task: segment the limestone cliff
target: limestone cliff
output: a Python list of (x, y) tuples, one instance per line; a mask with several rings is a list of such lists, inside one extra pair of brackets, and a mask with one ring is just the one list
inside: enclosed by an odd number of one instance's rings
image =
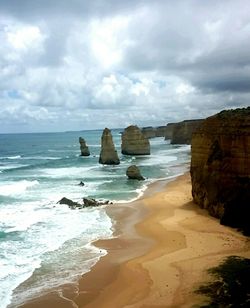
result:
[(150, 144), (148, 140), (143, 134), (140, 129), (136, 126), (131, 125), (125, 129), (122, 135), (122, 154), (129, 155), (146, 155), (150, 154)]
[(146, 138), (152, 138), (156, 137), (156, 128), (151, 126), (149, 127), (143, 127), (141, 130), (141, 131)]
[(172, 139), (173, 129), (173, 128), (176, 123), (168, 123), (165, 130), (165, 140), (167, 140)]
[(156, 137), (165, 137), (166, 125), (164, 126), (160, 126), (156, 127)]
[(105, 128), (102, 135), (101, 142), (101, 150), (99, 159), (99, 163), (103, 164), (112, 165), (116, 165), (120, 163), (120, 161), (116, 150), (113, 142), (111, 131), (107, 128)]
[(90, 154), (88, 147), (86, 144), (85, 140), (81, 137), (79, 137), (80, 148), (81, 152), (81, 156), (89, 156)]
[(242, 229), (246, 234), (250, 234), (250, 223), (249, 219), (250, 199), (250, 107), (244, 109), (228, 110), (206, 119), (193, 135), (192, 142), (191, 176), (192, 180), (192, 193), (194, 200), (200, 207), (208, 210), (211, 215), (220, 219), (221, 223)]
[(201, 120), (187, 120), (177, 123), (174, 124), (172, 130), (173, 128), (172, 133), (171, 144), (191, 144), (192, 135), (195, 130), (200, 126), (203, 121), (203, 119)]
[(165, 137), (166, 126), (160, 126), (154, 127), (150, 126), (148, 127), (143, 127), (141, 130), (141, 131), (146, 138), (164, 137)]

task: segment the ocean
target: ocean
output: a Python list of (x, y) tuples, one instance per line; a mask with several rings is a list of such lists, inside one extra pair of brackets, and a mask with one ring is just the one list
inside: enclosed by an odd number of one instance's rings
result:
[[(0, 290), (0, 308), (17, 306), (28, 299), (39, 294), (43, 290), (55, 287), (60, 283), (71, 282), (78, 278), (80, 273), (88, 272), (101, 256), (107, 252), (96, 248), (90, 244), (97, 239), (111, 238), (113, 233), (111, 220), (106, 213), (105, 206), (75, 210), (69, 209), (67, 205), (57, 203), (63, 196), (78, 202), (84, 197), (106, 200), (118, 203), (125, 203), (136, 199), (142, 195), (148, 184), (158, 179), (171, 178), (183, 173), (188, 170), (190, 159), (190, 146), (184, 145), (172, 145), (163, 138), (150, 139), (151, 149), (151, 155), (143, 156), (128, 156), (122, 155), (120, 149), (122, 129), (112, 130), (113, 139), (121, 161), (120, 165), (114, 166), (103, 166), (98, 163), (100, 150), (101, 130), (54, 133), (0, 134)], [(125, 175), (127, 167), (132, 164), (137, 164), (146, 181), (138, 181), (128, 180)], [(91, 153), (90, 157), (80, 157), (80, 146), (78, 140), (80, 136), (85, 139)], [(80, 181), (84, 182), (85, 186), (79, 186)]]

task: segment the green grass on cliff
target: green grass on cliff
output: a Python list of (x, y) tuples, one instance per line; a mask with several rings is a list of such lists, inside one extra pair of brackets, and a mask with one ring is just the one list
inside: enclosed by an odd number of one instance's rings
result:
[(224, 110), (218, 113), (217, 116), (220, 118), (229, 118), (234, 117), (243, 116), (247, 117), (250, 116), (250, 107), (246, 107), (248, 108), (240, 108), (234, 109)]
[(216, 279), (214, 281), (205, 285), (202, 285), (199, 289), (195, 291), (196, 293), (203, 294), (209, 297), (210, 301), (209, 303), (199, 307), (207, 308), (208, 307), (212, 308), (219, 307), (233, 307), (237, 308), (244, 307), (250, 307), (250, 259), (238, 257), (239, 256), (230, 256), (223, 262), (217, 267), (212, 268), (207, 271)]

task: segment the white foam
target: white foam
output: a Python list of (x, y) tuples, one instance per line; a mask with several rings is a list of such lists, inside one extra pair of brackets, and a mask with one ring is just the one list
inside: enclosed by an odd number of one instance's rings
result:
[(0, 159), (9, 159), (10, 160), (19, 159), (22, 157), (19, 155), (14, 155), (16, 156), (12, 156), (0, 157)]
[(27, 160), (57, 160), (62, 158), (63, 157), (59, 157), (43, 156), (31, 156), (29, 157), (22, 157), (22, 159)]
[[(131, 198), (127, 200), (112, 200), (113, 203), (119, 203), (117, 204), (124, 203), (130, 203), (135, 201), (142, 197), (148, 186), (151, 182), (152, 181), (148, 181), (148, 183), (143, 185), (142, 187), (135, 190), (137, 194), (137, 196), (133, 198)], [(132, 190), (131, 192), (133, 192)]]
[(76, 176), (81, 177), (86, 173), (84, 172), (89, 172), (89, 171), (94, 169), (97, 167), (86, 167), (82, 166), (84, 167), (72, 167), (54, 168), (46, 168), (41, 170), (42, 175), (51, 177), (52, 178), (67, 178), (67, 177), (71, 178), (75, 178)]
[[(191, 145), (177, 145), (177, 147), (174, 146), (173, 148), (168, 148), (170, 149), (165, 150), (166, 152), (171, 154), (172, 153), (179, 153), (186, 152), (190, 152), (191, 148)], [(161, 150), (160, 154), (162, 152)]]
[(36, 180), (31, 181), (25, 180), (21, 180), (23, 181), (14, 182), (3, 185), (4, 184), (0, 184), (0, 195), (5, 196), (11, 196), (18, 195), (24, 192), (28, 189), (34, 186), (39, 184), (40, 183)]
[(155, 165), (161, 165), (169, 163), (177, 160), (177, 157), (172, 155), (173, 156), (168, 155), (162, 156), (155, 155), (151, 155), (151, 157), (148, 157), (148, 159), (144, 161), (142, 161), (140, 165), (150, 166)]
[(13, 164), (9, 165), (3, 164), (5, 165), (0, 165), (0, 170), (5, 171), (3, 170), (8, 170), (15, 169), (28, 166), (29, 165), (19, 164)]
[[(20, 226), (26, 227), (25, 231), (25, 241), (23, 241), (23, 236), (18, 237), (14, 233), (15, 241), (6, 241), (0, 242), (0, 251), (1, 263), (0, 282), (1, 286), (0, 299), (0, 303), (9, 304), (12, 291), (22, 282), (31, 276), (35, 269), (39, 267), (45, 255), (50, 252), (57, 251), (67, 241), (77, 237), (85, 239), (85, 244), (90, 243), (99, 238), (106, 238), (112, 236), (111, 228), (113, 224), (102, 208), (85, 209), (78, 211), (74, 211), (61, 205), (54, 208), (48, 204), (45, 206), (31, 203), (22, 205), (20, 211), (16, 212), (16, 221), (9, 219), (9, 222), (19, 224), (19, 228), (9, 228), (8, 231), (21, 230)], [(107, 252), (98, 250), (92, 246), (92, 252), (97, 254), (89, 259), (84, 270), (88, 271), (92, 265), (96, 263), (100, 256), (104, 255)], [(63, 248), (61, 253), (68, 254), (64, 258), (71, 258), (71, 249)], [(26, 226), (20, 224), (18, 218), (22, 221), (25, 216), (28, 221)], [(4, 216), (4, 221), (7, 222), (9, 217)], [(83, 247), (78, 247), (79, 242), (74, 242), (80, 250)], [(57, 252), (53, 258), (58, 258)], [(7, 230), (2, 225), (1, 229)], [(10, 215), (14, 213), (14, 208), (11, 214)], [(21, 231), (20, 235), (24, 235)], [(76, 273), (79, 274), (79, 269)]]

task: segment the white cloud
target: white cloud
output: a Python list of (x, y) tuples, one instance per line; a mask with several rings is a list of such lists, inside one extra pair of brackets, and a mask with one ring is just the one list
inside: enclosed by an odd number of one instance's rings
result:
[(124, 37), (129, 21), (129, 17), (123, 16), (114, 17), (102, 20), (98, 20), (94, 19), (90, 24), (90, 44), (93, 54), (99, 62), (101, 66), (105, 69), (107, 69), (117, 64), (121, 61), (122, 57), (123, 48), (129, 43)]
[(44, 37), (37, 26), (20, 26), (15, 29), (7, 29), (6, 33), (8, 42), (16, 49), (20, 50), (24, 50), (24, 51), (30, 48), (37, 48), (41, 45), (44, 40)]
[[(101, 127), (106, 126), (121, 127), (132, 123), (142, 125), (160, 125), (170, 121), (207, 116), (226, 108), (249, 105), (250, 93), (249, 87), (250, 77), (250, 29), (249, 24), (250, 14), (248, 1), (242, 0), (236, 1), (202, 2), (194, 0), (180, 1), (128, 1), (101, 0), (97, 2), (91, 1), (35, 1), (25, 0), (25, 11), (19, 1), (14, 0), (0, 3), (0, 106), (1, 131), (64, 130)], [(62, 129), (62, 123), (68, 126)]]

